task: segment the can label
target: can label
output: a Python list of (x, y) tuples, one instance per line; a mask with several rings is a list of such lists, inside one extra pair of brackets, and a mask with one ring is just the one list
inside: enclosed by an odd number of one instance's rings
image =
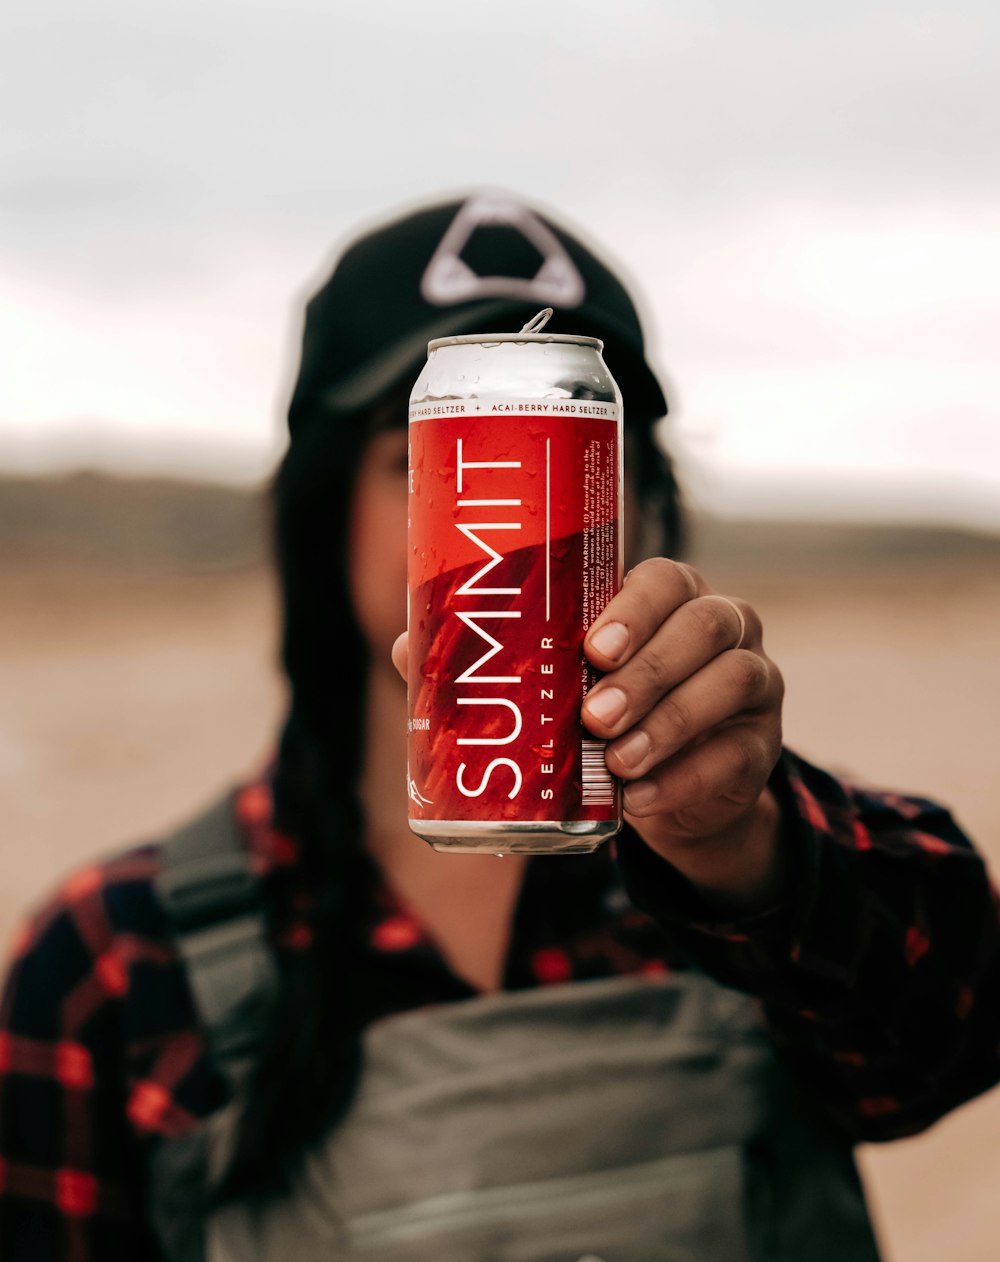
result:
[(462, 821), (606, 821), (620, 818), (620, 786), (606, 769), (603, 742), (591, 738), (580, 722), (581, 702), (597, 676), (581, 652), (584, 634), (620, 586), (619, 504), (619, 409), (615, 404), (575, 400), (481, 399), (419, 403), (410, 410), (409, 631), (410, 641), (408, 789), (411, 819)]

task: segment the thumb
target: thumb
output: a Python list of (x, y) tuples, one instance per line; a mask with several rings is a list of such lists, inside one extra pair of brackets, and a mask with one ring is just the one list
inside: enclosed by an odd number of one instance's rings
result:
[(391, 650), (391, 658), (394, 666), (405, 681), (407, 677), (408, 653), (408, 632), (403, 631), (396, 639)]

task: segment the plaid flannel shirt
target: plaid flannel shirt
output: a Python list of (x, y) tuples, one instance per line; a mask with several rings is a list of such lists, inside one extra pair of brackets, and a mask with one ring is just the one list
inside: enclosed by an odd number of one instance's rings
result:
[[(504, 981), (509, 989), (685, 966), (692, 959), (716, 978), (760, 996), (776, 1045), (812, 1097), (852, 1138), (885, 1139), (913, 1133), (1000, 1077), (1000, 931), (997, 903), (981, 860), (946, 812), (927, 801), (848, 787), (785, 752), (773, 778), (795, 864), (791, 895), (781, 907), (742, 922), (718, 923), (679, 875), (628, 832), (595, 856), (555, 856), (531, 860), (517, 910)], [(156, 1258), (158, 1253), (145, 1220), (143, 1174), (149, 1144), (184, 1132), (223, 1103), (226, 1089), (207, 1055), (184, 974), (152, 890), (160, 853), (152, 844), (75, 873), (33, 919), (18, 939), (0, 1013), (0, 1257), (37, 1262)], [(380, 1006), (370, 1016), (468, 997), (472, 988), (450, 971), (416, 918), (382, 887), (366, 910), (368, 950), (355, 967), (369, 971)], [(309, 892), (296, 880), (297, 846), (272, 826), (270, 790), (262, 781), (234, 793), (233, 809), (272, 912), (273, 946), (279, 957), (309, 946)]]

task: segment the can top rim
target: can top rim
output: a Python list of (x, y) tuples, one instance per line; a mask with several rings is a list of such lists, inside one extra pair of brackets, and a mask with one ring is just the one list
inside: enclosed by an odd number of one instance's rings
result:
[(428, 344), (428, 354), (439, 348), (446, 346), (505, 343), (513, 343), (568, 344), (603, 350), (603, 340), (591, 336), (549, 333), (508, 333), (484, 333), (448, 336), (433, 339)]

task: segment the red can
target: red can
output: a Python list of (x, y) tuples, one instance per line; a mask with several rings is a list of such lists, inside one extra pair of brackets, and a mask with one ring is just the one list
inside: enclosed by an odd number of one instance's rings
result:
[(497, 853), (591, 852), (621, 828), (621, 786), (605, 767), (604, 743), (591, 737), (580, 721), (581, 703), (597, 677), (581, 650), (586, 631), (621, 585), (622, 397), (601, 356), (602, 343), (594, 338), (542, 332), (546, 311), (519, 333), (447, 337), (430, 342), (428, 359), (411, 396), (409, 415), (409, 647), (408, 789), (411, 828), (441, 851)]

